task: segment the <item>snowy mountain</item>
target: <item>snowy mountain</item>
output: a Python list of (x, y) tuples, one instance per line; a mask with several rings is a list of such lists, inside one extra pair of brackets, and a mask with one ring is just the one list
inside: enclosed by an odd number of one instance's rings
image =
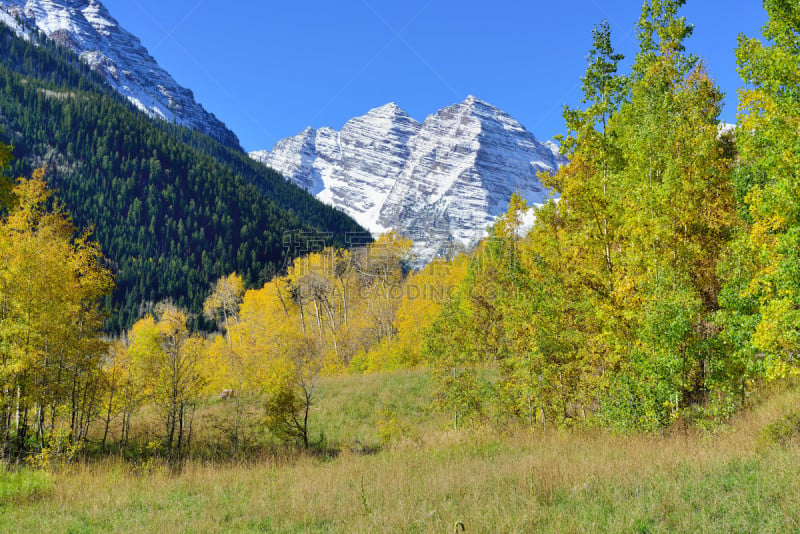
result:
[(343, 210), (376, 236), (388, 230), (395, 230), (414, 240), (419, 265), (456, 248), (474, 246), (497, 217), (505, 212), (511, 195), (517, 190), (530, 204), (541, 204), (549, 195), (537, 178), (538, 171), (553, 171), (567, 162), (553, 143), (541, 143), (517, 121), (496, 107), (471, 96), (462, 102), (441, 110), (419, 123), (393, 103), (375, 109), (346, 123), (340, 133), (327, 127), (316, 130), (308, 128), (296, 136), (279, 141), (271, 151), (252, 152), (251, 156), (280, 172), (289, 180), (310, 191), (323, 201)]
[(156, 61), (142, 45), (139, 39), (121, 27), (99, 0), (0, 0), (0, 20), (24, 35), (24, 25), (38, 28), (52, 40), (75, 51), (89, 65), (104, 76), (107, 82), (137, 107), (152, 117), (158, 117), (170, 122), (174, 121), (209, 135), (229, 146), (239, 147), (238, 138), (224, 124), (195, 101), (192, 91), (179, 85)]

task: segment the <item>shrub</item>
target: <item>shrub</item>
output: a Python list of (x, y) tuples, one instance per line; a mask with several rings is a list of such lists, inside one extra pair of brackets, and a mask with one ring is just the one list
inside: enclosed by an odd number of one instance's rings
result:
[(773, 446), (780, 446), (785, 447), (791, 444), (800, 442), (800, 413), (796, 412), (786, 416), (781, 419), (767, 425), (762, 431), (759, 437), (758, 444), (760, 451)]

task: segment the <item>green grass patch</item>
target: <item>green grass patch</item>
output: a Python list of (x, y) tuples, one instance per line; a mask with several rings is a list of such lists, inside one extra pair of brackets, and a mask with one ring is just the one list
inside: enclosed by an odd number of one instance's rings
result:
[(323, 436), (326, 443), (338, 447), (363, 447), (367, 448), (385, 446), (388, 426), (392, 429), (388, 433), (392, 439), (415, 438), (441, 429), (447, 422), (446, 417), (431, 410), (432, 383), (428, 373), (420, 371), (401, 371), (393, 373), (381, 373), (326, 379), (320, 383), (317, 400), (310, 412), (309, 429), (312, 439), (316, 440)]
[(45, 472), (23, 469), (12, 471), (4, 471), (0, 472), (0, 504), (10, 502), (32, 498), (49, 493), (53, 489), (54, 485), (52, 476)]
[[(596, 429), (532, 432), (527, 428), (451, 430), (448, 417), (429, 411), (430, 380), (423, 372), (405, 372), (325, 379), (321, 382), (311, 432), (324, 432), (340, 449), (321, 462), (318, 454), (295, 453), (239, 462), (189, 460), (179, 473), (164, 469), (135, 470), (120, 457), (85, 463), (55, 476), (29, 471), (4, 474), (3, 487), (14, 487), (13, 505), (0, 506), (0, 532), (129, 532), (162, 534), (166, 532), (269, 532), (282, 533), (453, 532), (456, 523), (464, 523), (467, 532), (620, 532), (631, 533), (800, 532), (800, 447), (794, 440), (756, 452), (767, 422), (790, 422), (800, 400), (798, 388), (782, 390), (742, 413), (724, 429), (714, 433), (700, 432), (619, 435)], [(357, 442), (380, 444), (368, 453), (351, 445)], [(44, 493), (20, 490), (24, 486), (45, 488)], [(220, 403), (211, 408), (231, 408)]]

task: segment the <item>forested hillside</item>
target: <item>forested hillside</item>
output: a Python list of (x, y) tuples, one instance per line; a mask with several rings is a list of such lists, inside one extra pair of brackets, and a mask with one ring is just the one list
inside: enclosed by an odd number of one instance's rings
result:
[(212, 281), (229, 271), (239, 272), (247, 284), (263, 283), (267, 273), (280, 271), (289, 256), (299, 251), (284, 248), (284, 236), (291, 232), (323, 233), (328, 241), (344, 245), (348, 233), (362, 231), (349, 217), (326, 206), (246, 156), (193, 131), (163, 122), (150, 120), (120, 98), (70, 52), (41, 39), (37, 45), (18, 38), (7, 27), (0, 28), (0, 140), (14, 146), (14, 161), (8, 175), (29, 176), (35, 167), (45, 166), (45, 178), (78, 227), (93, 227), (94, 235), (112, 264), (118, 289), (107, 299), (112, 313), (106, 328), (116, 332), (130, 325), (140, 314), (140, 305), (170, 298), (178, 305), (199, 313)]

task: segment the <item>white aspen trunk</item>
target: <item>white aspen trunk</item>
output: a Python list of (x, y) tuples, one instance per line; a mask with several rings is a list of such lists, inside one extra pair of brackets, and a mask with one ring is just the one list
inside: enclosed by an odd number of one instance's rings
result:
[(20, 411), (21, 389), (17, 385), (16, 392), (16, 399), (15, 422), (15, 432), (19, 433)]

